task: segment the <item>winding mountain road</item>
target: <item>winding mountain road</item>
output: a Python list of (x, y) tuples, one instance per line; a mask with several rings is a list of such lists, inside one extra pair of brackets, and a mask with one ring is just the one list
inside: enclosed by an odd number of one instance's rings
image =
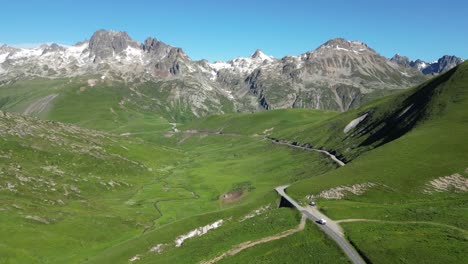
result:
[(321, 230), (333, 240), (337, 243), (337, 244), (351, 261), (352, 263), (357, 264), (364, 264), (366, 263), (359, 254), (348, 241), (344, 237), (343, 231), (339, 225), (335, 222), (327, 217), (323, 214), (319, 212), (316, 208), (308, 206), (305, 208), (301, 206), (293, 199), (285, 193), (285, 189), (290, 185), (283, 185), (275, 188), (279, 195), (286, 199), (290, 203), (305, 216), (314, 222), (316, 222), (320, 219), (325, 219), (328, 223), (325, 225), (317, 225)]
[(265, 139), (270, 141), (275, 144), (283, 145), (288, 146), (294, 148), (310, 151), (313, 151), (325, 154), (326, 155), (341, 167), (345, 165), (345, 163), (336, 157), (336, 156), (325, 150), (313, 148), (311, 147), (306, 147), (294, 144), (286, 141), (278, 140), (273, 139), (268, 137), (264, 137)]

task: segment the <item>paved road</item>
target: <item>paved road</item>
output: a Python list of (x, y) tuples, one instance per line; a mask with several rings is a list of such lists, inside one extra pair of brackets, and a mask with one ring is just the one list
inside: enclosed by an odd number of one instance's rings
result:
[(285, 189), (290, 186), (288, 185), (276, 187), (275, 189), (279, 195), (283, 197), (291, 203), (295, 208), (301, 212), (308, 218), (314, 222), (318, 221), (319, 219), (323, 218), (328, 221), (326, 225), (318, 225), (319, 228), (324, 232), (332, 239), (333, 239), (344, 252), (353, 264), (364, 264), (366, 263), (348, 241), (344, 237), (343, 232), (340, 226), (330, 219), (321, 213), (315, 208), (310, 208), (309, 206), (305, 208), (301, 206), (293, 199), (285, 193)]
[(343, 161), (339, 160), (336, 156), (332, 154), (327, 151), (310, 147), (304, 147), (299, 145), (295, 145), (289, 142), (285, 141), (277, 141), (267, 137), (264, 138), (276, 144), (289, 146), (290, 147), (306, 150), (311, 151), (319, 152), (324, 154), (328, 156), (335, 162), (340, 166), (344, 166), (345, 164)]

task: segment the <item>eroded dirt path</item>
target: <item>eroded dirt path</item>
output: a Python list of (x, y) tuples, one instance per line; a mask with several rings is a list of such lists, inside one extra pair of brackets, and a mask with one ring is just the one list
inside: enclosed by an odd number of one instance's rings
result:
[(45, 110), (50, 104), (58, 95), (59, 94), (52, 94), (38, 100), (31, 104), (24, 110), (23, 114), (28, 115), (34, 114), (38, 114)]
[(205, 262), (201, 262), (201, 263), (206, 264), (211, 264), (215, 263), (219, 261), (227, 256), (233, 256), (246, 249), (260, 244), (284, 238), (298, 232), (303, 230), (305, 227), (306, 220), (307, 218), (303, 215), (301, 219), (300, 223), (297, 228), (293, 229), (287, 230), (278, 234), (262, 238), (258, 240), (252, 241), (248, 241), (237, 245), (232, 248), (226, 252), (216, 257)]

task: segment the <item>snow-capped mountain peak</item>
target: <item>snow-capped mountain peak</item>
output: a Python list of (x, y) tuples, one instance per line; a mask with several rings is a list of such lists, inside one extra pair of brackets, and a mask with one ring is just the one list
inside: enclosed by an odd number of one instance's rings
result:
[[(35, 48), (15, 48), (4, 45), (0, 47), (0, 67), (2, 74), (6, 72), (7, 76), (0, 76), (7, 79), (9, 75), (56, 77), (65, 77), (89, 74), (112, 72), (116, 73), (115, 76), (125, 76), (126, 79), (139, 76), (153, 77), (164, 77), (174, 75), (188, 68), (191, 62), (187, 55), (179, 48), (172, 47), (154, 39), (148, 39), (144, 44), (134, 40), (125, 32), (99, 30), (93, 34), (90, 39), (71, 46), (55, 44), (44, 44)], [(106, 67), (99, 66), (106, 63)]]
[(274, 59), (274, 57), (273, 56), (269, 56), (265, 54), (262, 50), (258, 49), (249, 57), (253, 59), (262, 61), (262, 62), (266, 60), (267, 61), (273, 61)]
[(241, 74), (245, 74), (250, 73), (257, 68), (269, 65), (277, 61), (273, 56), (269, 56), (264, 53), (258, 48), (251, 56), (247, 57), (239, 57), (229, 61), (225, 62), (220, 62), (220, 61), (213, 63), (209, 64), (212, 69), (216, 71), (225, 70), (232, 71), (230, 72)]
[(352, 41), (341, 38), (336, 38), (328, 41), (319, 47), (315, 52), (321, 53), (326, 52), (332, 51), (337, 52), (352, 52), (358, 54), (361, 52), (369, 51), (370, 49), (366, 44), (360, 41)]

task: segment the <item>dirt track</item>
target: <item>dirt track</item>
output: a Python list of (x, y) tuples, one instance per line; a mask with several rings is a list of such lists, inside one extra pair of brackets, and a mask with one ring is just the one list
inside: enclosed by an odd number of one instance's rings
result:
[(301, 221), (297, 228), (293, 229), (287, 230), (278, 234), (262, 238), (258, 240), (254, 241), (248, 241), (237, 245), (232, 248), (226, 252), (212, 259), (205, 262), (201, 262), (204, 264), (212, 264), (217, 262), (227, 256), (231, 256), (235, 255), (244, 250), (251, 247), (255, 246), (259, 244), (265, 243), (283, 238), (291, 235), (304, 229), (306, 221), (306, 217), (303, 215), (301, 219)]

